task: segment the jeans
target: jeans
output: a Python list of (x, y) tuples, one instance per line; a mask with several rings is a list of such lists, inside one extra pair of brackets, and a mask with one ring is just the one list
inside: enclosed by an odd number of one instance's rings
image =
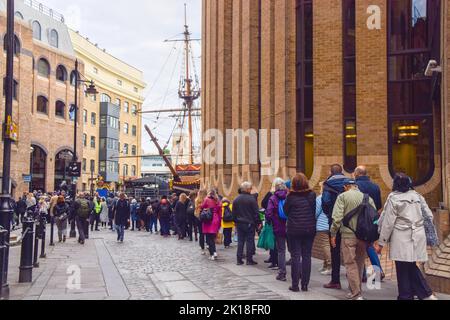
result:
[[(371, 262), (372, 266), (376, 267), (376, 272), (381, 272), (382, 275), (384, 273), (378, 255), (375, 250), (372, 244), (369, 244), (367, 248), (367, 255), (368, 255)], [(366, 268), (364, 268), (363, 279), (366, 279), (367, 277), (367, 272)]]
[(156, 217), (152, 215), (150, 218), (149, 225), (150, 232), (153, 232), (153, 226), (156, 234), (157, 231), (158, 233), (158, 221), (157, 217)]
[(126, 226), (124, 225), (116, 225), (117, 235), (118, 233), (118, 239), (116, 240), (123, 242), (124, 240), (124, 235)]
[(414, 296), (416, 296), (421, 300), (430, 297), (433, 293), (426, 281), (422, 273), (418, 267), (416, 263), (404, 262), (398, 262), (397, 260), (396, 265), (398, 283), (398, 287), (399, 293), (398, 300), (414, 300)]
[(216, 246), (215, 242), (216, 238), (216, 234), (206, 234), (206, 241), (208, 245), (209, 249), (210, 256), (213, 256), (216, 252)]
[(301, 278), (302, 287), (309, 285), (311, 275), (312, 255), (312, 251), (315, 235), (307, 236), (289, 235), (290, 243), (290, 251), (292, 259), (292, 288), (299, 288), (300, 278)]
[(278, 236), (276, 236), (276, 244), (278, 256), (277, 259), (279, 270), (279, 275), (282, 276), (286, 276), (287, 272), (286, 271), (286, 237)]
[(341, 261), (341, 243), (342, 239), (341, 234), (342, 233), (338, 232), (336, 238), (336, 248), (331, 247), (331, 256), (332, 274), (332, 278), (331, 283), (336, 284), (340, 284)]
[(254, 225), (242, 223), (238, 223), (236, 227), (237, 227), (238, 237), (238, 242), (237, 257), (238, 261), (242, 261), (243, 257), (244, 245), (246, 245), (246, 255), (247, 261), (252, 261), (254, 255), (256, 251), (255, 244), (255, 237), (256, 229)]
[(80, 242), (84, 242), (86, 239), (86, 233), (85, 235), (86, 228), (88, 229), (89, 224), (87, 219), (82, 218), (76, 215), (75, 220), (78, 231), (79, 236), (79, 240)]
[(170, 218), (166, 217), (161, 217), (160, 220), (161, 237), (162, 236), (169, 236), (170, 234)]
[(225, 228), (224, 230), (223, 228), (224, 241), (224, 245), (225, 247), (229, 247), (232, 243), (232, 234), (233, 228)]

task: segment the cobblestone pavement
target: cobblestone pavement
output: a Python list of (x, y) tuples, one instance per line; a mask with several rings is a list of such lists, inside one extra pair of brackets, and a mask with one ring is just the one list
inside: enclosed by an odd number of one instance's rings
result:
[[(34, 270), (34, 282), (30, 284), (17, 284), (20, 247), (11, 248), (10, 280), (11, 292), (11, 299), (54, 300), (103, 300), (107, 299), (122, 300), (208, 300), (212, 299), (225, 300), (336, 300), (345, 299), (346, 290), (336, 291), (323, 289), (322, 285), (329, 281), (329, 277), (321, 276), (318, 271), (321, 262), (314, 260), (313, 271), (309, 293), (293, 293), (288, 290), (289, 282), (283, 283), (275, 280), (276, 272), (269, 270), (263, 262), (269, 255), (265, 252), (257, 250), (256, 261), (260, 262), (257, 267), (235, 266), (236, 247), (225, 250), (222, 245), (218, 246), (219, 261), (209, 261), (207, 257), (202, 255), (197, 243), (186, 241), (179, 241), (174, 237), (167, 239), (143, 232), (126, 232), (124, 244), (116, 242), (116, 234), (108, 230), (92, 233), (85, 246), (80, 246), (73, 238), (64, 244), (58, 244), (54, 247), (48, 247), (47, 259), (42, 259), (40, 268)], [(396, 284), (387, 280), (382, 285), (380, 290), (369, 290), (365, 288), (365, 297), (371, 300), (396, 299)], [(70, 266), (80, 267), (81, 287), (69, 290), (67, 284), (69, 277), (67, 271)], [(444, 299), (450, 298), (446, 296), (439, 296)], [(348, 287), (344, 280), (343, 287)]]

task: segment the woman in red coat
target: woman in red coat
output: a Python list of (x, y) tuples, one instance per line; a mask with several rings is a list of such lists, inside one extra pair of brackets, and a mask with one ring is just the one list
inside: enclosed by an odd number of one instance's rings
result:
[(212, 261), (216, 260), (217, 256), (215, 243), (216, 237), (221, 227), (222, 213), (222, 204), (219, 199), (215, 190), (211, 190), (208, 192), (208, 196), (203, 203), (201, 209), (204, 210), (210, 209), (213, 213), (213, 217), (212, 221), (208, 222), (203, 222), (202, 225), (203, 234), (205, 234), (207, 243), (209, 247), (210, 257)]

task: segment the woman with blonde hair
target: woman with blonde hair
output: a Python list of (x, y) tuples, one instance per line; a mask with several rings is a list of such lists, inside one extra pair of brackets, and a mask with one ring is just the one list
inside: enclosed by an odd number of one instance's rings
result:
[(188, 198), (186, 194), (182, 193), (179, 198), (179, 200), (176, 204), (175, 209), (175, 214), (177, 229), (178, 236), (178, 240), (184, 240), (186, 235), (187, 210), (187, 202)]
[(208, 197), (204, 201), (201, 207), (202, 210), (209, 210), (211, 213), (212, 219), (208, 221), (202, 221), (202, 231), (206, 238), (210, 255), (210, 260), (215, 261), (217, 257), (216, 246), (215, 241), (218, 233), (221, 227), (222, 215), (222, 204), (214, 188), (208, 192)]
[(202, 206), (204, 201), (207, 197), (208, 194), (206, 189), (203, 189), (199, 190), (198, 194), (195, 200), (195, 218), (194, 222), (197, 226), (199, 235), (199, 244), (202, 252), (202, 256), (206, 254), (205, 249), (205, 236), (202, 229), (202, 224), (200, 220), (200, 216), (202, 211)]

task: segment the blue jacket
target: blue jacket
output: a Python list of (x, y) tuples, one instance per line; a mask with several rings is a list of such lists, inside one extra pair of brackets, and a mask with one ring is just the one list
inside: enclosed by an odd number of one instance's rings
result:
[(317, 232), (322, 232), (329, 231), (330, 229), (329, 222), (328, 218), (323, 211), (322, 206), (322, 195), (321, 195), (317, 197), (316, 202), (316, 218), (317, 222), (316, 229)]
[(324, 190), (322, 196), (322, 208), (324, 212), (328, 217), (331, 225), (331, 219), (333, 212), (334, 206), (336, 202), (338, 195), (344, 192), (344, 186), (348, 178), (342, 174), (338, 174), (330, 177), (324, 184)]
[(381, 191), (379, 186), (372, 182), (368, 176), (364, 176), (356, 179), (356, 182), (360, 191), (365, 194), (368, 194), (373, 200), (378, 211), (382, 209)]

